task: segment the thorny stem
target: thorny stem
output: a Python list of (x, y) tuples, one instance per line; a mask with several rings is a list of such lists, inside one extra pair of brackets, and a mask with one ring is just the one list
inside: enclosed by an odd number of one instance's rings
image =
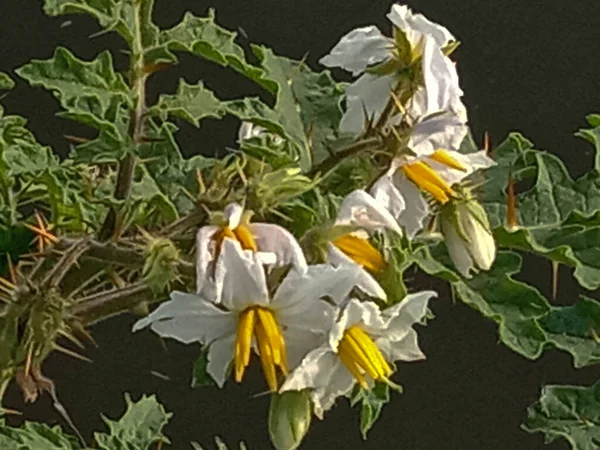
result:
[(80, 256), (85, 253), (89, 246), (89, 239), (84, 238), (72, 245), (54, 266), (44, 279), (41, 285), (48, 289), (57, 287), (71, 268), (76, 264)]
[(86, 297), (82, 299), (70, 309), (72, 314), (78, 316), (81, 320), (82, 325), (87, 326), (130, 309), (143, 301), (147, 301), (151, 302), (160, 300), (160, 298), (155, 298), (152, 294), (151, 288), (145, 282), (139, 282), (124, 288), (115, 289)]
[[(114, 196), (117, 200), (124, 200), (130, 196), (136, 163), (135, 154), (135, 149), (141, 140), (143, 129), (144, 116), (146, 109), (146, 82), (148, 74), (144, 71), (144, 51), (142, 39), (142, 22), (144, 16), (140, 2), (134, 2), (135, 12), (135, 22), (134, 37), (130, 62), (130, 87), (136, 99), (136, 106), (131, 112), (129, 127), (129, 134), (133, 148), (120, 162), (117, 177)], [(101, 241), (106, 241), (112, 237), (122, 219), (122, 212), (117, 212), (117, 207), (114, 206), (109, 210), (98, 236)]]
[(381, 144), (381, 139), (378, 137), (370, 137), (372, 138), (363, 139), (352, 144), (336, 152), (319, 164), (313, 167), (307, 175), (310, 179), (319, 174), (325, 176), (340, 163), (347, 158), (355, 155), (370, 147), (374, 147)]

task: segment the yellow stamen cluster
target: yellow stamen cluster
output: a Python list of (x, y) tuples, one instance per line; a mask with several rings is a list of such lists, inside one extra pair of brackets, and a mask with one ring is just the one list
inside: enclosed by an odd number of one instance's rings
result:
[(238, 241), (244, 250), (252, 250), (253, 252), (257, 252), (258, 248), (254, 237), (246, 225), (242, 224), (233, 229), (228, 226), (224, 226), (220, 229), (212, 236), (212, 240), (216, 242), (215, 258), (218, 257), (221, 250), (224, 239), (229, 238)]
[(384, 258), (378, 250), (365, 239), (350, 234), (346, 234), (332, 241), (335, 246), (355, 262), (371, 272), (376, 273), (384, 270), (386, 266), (386, 263)]
[(276, 368), (278, 367), (285, 376), (289, 373), (285, 343), (283, 337), (274, 315), (273, 311), (263, 306), (252, 306), (240, 312), (235, 347), (235, 382), (241, 382), (247, 367), (250, 361), (252, 341), (254, 337), (267, 384), (272, 392), (276, 392), (278, 388)]
[[(451, 197), (456, 196), (456, 193), (440, 175), (426, 163), (422, 161), (416, 161), (416, 162), (402, 166), (402, 169), (409, 180), (410, 180), (421, 189), (430, 194), (439, 202), (443, 204), (447, 203)], [(447, 152), (443, 150), (437, 150), (429, 157), (433, 160), (454, 169), (462, 171), (467, 171), (464, 166)]]
[(392, 374), (392, 370), (389, 365), (385, 360), (379, 349), (369, 335), (357, 325), (355, 325), (345, 330), (344, 334), (338, 345), (338, 355), (343, 363), (358, 382), (364, 388), (369, 388), (365, 378), (365, 374), (369, 376), (376, 381), (387, 381), (387, 378)]

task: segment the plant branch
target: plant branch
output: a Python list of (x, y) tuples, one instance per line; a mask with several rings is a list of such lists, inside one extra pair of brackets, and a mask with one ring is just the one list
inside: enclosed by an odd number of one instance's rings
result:
[(319, 164), (315, 166), (309, 171), (307, 175), (309, 178), (313, 178), (319, 174), (325, 176), (340, 163), (347, 158), (355, 155), (370, 147), (376, 146), (381, 144), (381, 139), (378, 137), (370, 137), (372, 138), (363, 139), (337, 151)]
[[(130, 137), (132, 148), (130, 152), (120, 161), (114, 194), (115, 199), (120, 200), (126, 199), (130, 196), (136, 163), (135, 150), (140, 141), (143, 134), (144, 116), (146, 109), (146, 81), (148, 76), (144, 66), (144, 49), (142, 39), (142, 22), (145, 17), (142, 10), (142, 2), (134, 2), (135, 14), (135, 26), (130, 63), (130, 86), (136, 100), (135, 108), (131, 112), (128, 132)], [(109, 240), (118, 229), (123, 213), (117, 211), (117, 207), (113, 206), (109, 210), (98, 235), (101, 241)]]
[(119, 288), (82, 298), (71, 308), (71, 313), (80, 318), (82, 325), (87, 326), (121, 313), (130, 310), (142, 301), (155, 302), (161, 299), (153, 296), (151, 288), (145, 282), (139, 282), (123, 288)]
[(42, 282), (42, 286), (47, 289), (56, 288), (60, 283), (69, 271), (76, 263), (83, 253), (85, 253), (89, 246), (89, 238), (84, 238), (77, 241), (70, 247), (53, 267), (51, 271), (46, 276)]

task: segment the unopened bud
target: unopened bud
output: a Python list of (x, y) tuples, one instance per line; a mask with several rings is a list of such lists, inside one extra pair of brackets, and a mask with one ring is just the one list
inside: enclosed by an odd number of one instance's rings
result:
[(312, 411), (310, 397), (308, 390), (301, 391), (289, 391), (279, 394), (272, 394), (269, 415), (269, 431), (272, 443), (277, 450), (293, 450), (297, 449), (307, 432), (310, 426)]
[(453, 201), (446, 205), (442, 211), (440, 218), (442, 231), (449, 254), (455, 266), (462, 275), (469, 278), (472, 270), (489, 270), (495, 260), (496, 252), (496, 247), (485, 211), (479, 202), (474, 199)]

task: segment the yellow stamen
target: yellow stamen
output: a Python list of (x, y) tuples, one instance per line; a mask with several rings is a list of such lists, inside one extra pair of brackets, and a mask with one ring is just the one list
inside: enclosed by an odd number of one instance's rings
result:
[(352, 358), (348, 352), (347, 346), (342, 339), (339, 344), (338, 349), (338, 355), (343, 363), (358, 382), (363, 388), (367, 389), (368, 385), (366, 381), (359, 368)]
[(392, 372), (391, 368), (370, 336), (358, 326), (354, 325), (346, 330), (338, 346), (338, 354), (343, 363), (360, 384), (363, 387), (367, 387), (364, 374), (369, 375), (373, 380), (388, 382), (387, 378)]
[(467, 168), (461, 163), (451, 156), (449, 152), (444, 150), (440, 149), (434, 152), (430, 157), (432, 159), (444, 165), (457, 170), (465, 172), (467, 171)]
[(240, 314), (238, 325), (235, 353), (235, 379), (237, 382), (241, 382), (246, 368), (249, 365), (252, 338), (254, 331), (256, 320), (256, 313), (254, 309), (249, 308)]
[(273, 311), (263, 306), (251, 306), (240, 313), (235, 349), (235, 378), (237, 382), (241, 382), (246, 368), (249, 364), (252, 339), (254, 337), (258, 350), (259, 356), (267, 384), (272, 392), (276, 392), (278, 387), (277, 378), (277, 367), (285, 375), (289, 373), (285, 344), (283, 336), (275, 318)]
[(362, 266), (367, 270), (375, 273), (383, 271), (386, 266), (386, 262), (380, 252), (366, 240), (350, 234), (346, 234), (332, 241), (334, 245), (356, 263)]
[(215, 233), (212, 238), (216, 245), (214, 258), (216, 259), (219, 255), (221, 251), (223, 242), (226, 237), (239, 242), (243, 250), (251, 250), (257, 253), (258, 248), (254, 238), (246, 225), (240, 225), (234, 229), (232, 229), (228, 226), (224, 226)]
[(431, 167), (421, 161), (418, 161), (413, 163), (402, 166), (402, 169), (409, 180), (411, 181), (423, 190), (429, 193), (439, 202), (443, 204), (448, 202), (450, 196), (455, 196), (456, 194), (454, 190), (442, 179), (438, 173), (434, 171)]
[(246, 225), (239, 225), (232, 231), (244, 250), (251, 250), (255, 252), (259, 251), (258, 250), (257, 245), (254, 237)]
[(393, 373), (390, 367), (383, 357), (383, 356), (371, 338), (359, 327), (356, 326), (351, 328), (347, 331), (354, 337), (357, 342), (361, 343), (365, 351), (377, 367), (379, 372), (386, 377)]

